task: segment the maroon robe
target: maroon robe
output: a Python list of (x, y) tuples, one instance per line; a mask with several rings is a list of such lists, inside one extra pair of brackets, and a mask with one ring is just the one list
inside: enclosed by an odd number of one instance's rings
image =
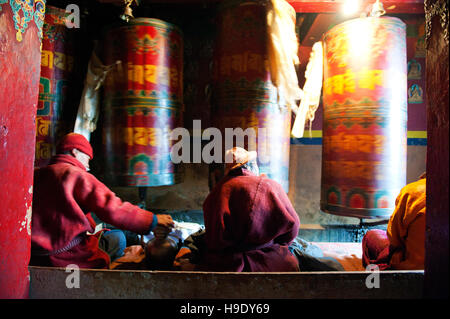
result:
[(84, 166), (75, 158), (69, 155), (60, 154), (53, 157), (49, 166), (35, 170), (34, 181), (32, 218), (32, 264), (64, 267), (70, 264), (75, 264), (82, 268), (109, 268), (110, 259), (106, 252), (98, 247), (99, 234), (95, 235), (86, 235), (86, 231), (92, 233), (95, 228), (95, 223), (88, 212), (93, 212), (103, 221), (119, 228), (132, 231), (141, 234), (148, 234), (155, 225), (155, 215), (128, 202), (124, 202), (91, 174), (87, 172)]
[(212, 271), (286, 272), (299, 270), (297, 258), (290, 253), (288, 246), (298, 234), (300, 223), (299, 218), (283, 188), (275, 181), (263, 176), (257, 176), (245, 169), (238, 169), (231, 172), (213, 188), (203, 204), (204, 218), (206, 233), (206, 252), (203, 259), (201, 268)]
[(385, 231), (380, 229), (372, 229), (367, 232), (363, 238), (362, 243), (362, 248), (363, 252), (362, 257), (362, 263), (365, 268), (369, 265), (377, 265), (380, 270), (388, 270), (390, 267), (389, 263), (390, 257), (390, 250), (389, 239)]

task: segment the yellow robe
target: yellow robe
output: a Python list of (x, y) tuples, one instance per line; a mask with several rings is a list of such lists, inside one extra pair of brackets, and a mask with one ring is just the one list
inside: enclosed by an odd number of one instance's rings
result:
[(425, 232), (426, 192), (426, 179), (424, 178), (407, 185), (402, 189), (396, 200), (396, 207), (390, 218), (387, 229), (387, 234), (389, 238), (391, 247), (395, 251), (392, 256), (390, 262), (392, 269), (405, 270), (424, 269), (425, 245)]

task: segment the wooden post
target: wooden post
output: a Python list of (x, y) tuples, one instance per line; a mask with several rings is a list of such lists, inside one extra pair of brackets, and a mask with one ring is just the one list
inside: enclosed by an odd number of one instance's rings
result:
[(424, 293), (426, 298), (448, 298), (449, 246), (449, 114), (449, 45), (448, 22), (449, 17), (448, 0), (425, 0), (425, 7), (427, 49), (426, 56), (426, 83), (427, 105), (427, 182), (426, 217), (425, 270)]

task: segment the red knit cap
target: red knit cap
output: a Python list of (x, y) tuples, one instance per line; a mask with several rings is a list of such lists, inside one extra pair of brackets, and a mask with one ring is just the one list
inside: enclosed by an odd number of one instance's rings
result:
[(63, 153), (67, 151), (69, 151), (75, 148), (82, 152), (86, 154), (92, 159), (93, 157), (93, 151), (92, 147), (89, 142), (83, 135), (75, 133), (69, 133), (63, 137), (60, 143), (57, 148), (57, 153)]

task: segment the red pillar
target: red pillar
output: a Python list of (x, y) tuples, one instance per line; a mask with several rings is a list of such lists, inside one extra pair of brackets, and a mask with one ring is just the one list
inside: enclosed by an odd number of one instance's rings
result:
[[(45, 9), (45, 0), (36, 0), (31, 8), (25, 4), (10, 5), (10, 1), (4, 3), (0, 0), (0, 175), (1, 179), (0, 184), (0, 298), (28, 298), (29, 280), (28, 266), (30, 255), (32, 190), (35, 141), (35, 122), (39, 88), (40, 65), (41, 57), (40, 48), (42, 27)], [(14, 16), (20, 17), (18, 24), (14, 20)]]

